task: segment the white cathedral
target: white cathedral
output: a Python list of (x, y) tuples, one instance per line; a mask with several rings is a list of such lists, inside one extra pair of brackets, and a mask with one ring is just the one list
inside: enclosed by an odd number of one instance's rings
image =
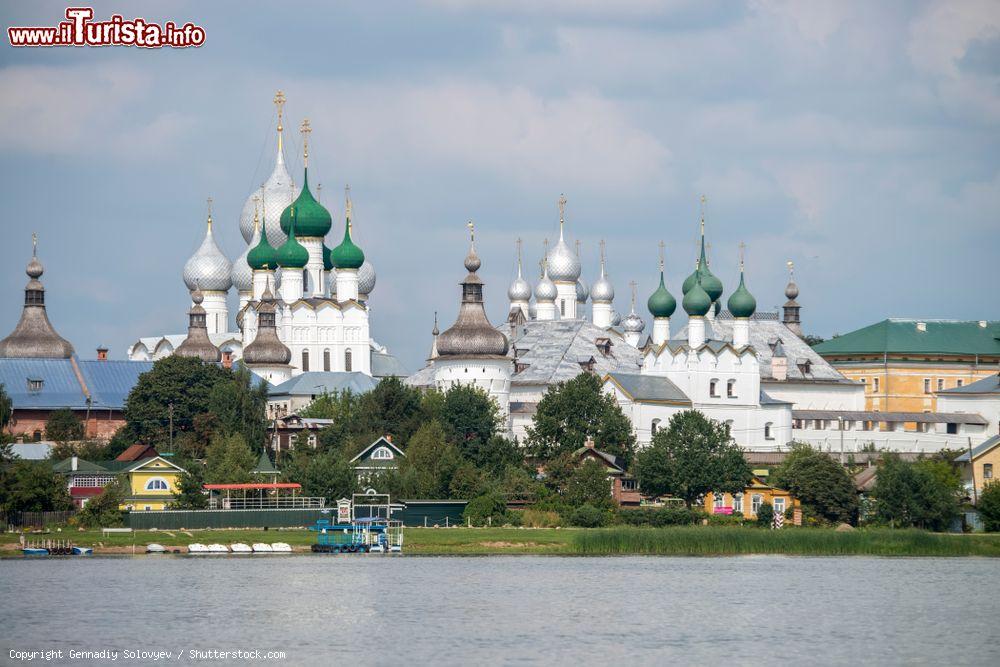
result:
[[(273, 172), (259, 190), (248, 196), (240, 217), (240, 230), (248, 246), (234, 262), (230, 262), (215, 241), (211, 211), (208, 217), (204, 241), (183, 267), (183, 282), (193, 297), (189, 333), (139, 338), (126, 353), (131, 360), (156, 360), (172, 354), (187, 354), (228, 365), (240, 358), (258, 375), (275, 385), (307, 372), (361, 373), (368, 376), (406, 375), (399, 361), (371, 337), (368, 304), (376, 283), (375, 269), (352, 238), (352, 206), (348, 188), (345, 204), (345, 221), (342, 239), (331, 251), (325, 241), (332, 228), (332, 216), (310, 191), (308, 168), (308, 140), (311, 130), (308, 120), (302, 121), (303, 151), (303, 179), (298, 189), (285, 167), (282, 120), (285, 97), (279, 90), (274, 100), (277, 107), (277, 150)], [(229, 292), (234, 287), (238, 294), (238, 310), (235, 317), (238, 331), (230, 331)]]

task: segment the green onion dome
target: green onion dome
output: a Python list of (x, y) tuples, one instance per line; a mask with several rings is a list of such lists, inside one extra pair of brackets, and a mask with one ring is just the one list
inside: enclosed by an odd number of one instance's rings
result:
[(324, 243), (322, 246), (322, 255), (324, 270), (329, 271), (333, 270), (334, 266), (332, 257), (332, 253), (330, 249)]
[(331, 253), (334, 266), (338, 269), (359, 269), (364, 262), (365, 257), (363, 251), (351, 240), (351, 223), (349, 218), (348, 218), (343, 239), (340, 245), (333, 249)]
[(255, 270), (272, 270), (278, 267), (276, 249), (272, 247), (267, 237), (266, 226), (262, 225), (259, 230), (260, 234), (260, 240), (257, 245), (252, 248), (247, 255), (247, 261), (251, 268)]
[(654, 318), (668, 318), (675, 312), (677, 303), (675, 299), (665, 287), (663, 272), (661, 271), (659, 286), (648, 299), (647, 304), (648, 310)]
[(686, 295), (700, 278), (701, 274), (700, 264), (696, 262), (696, 269), (682, 282), (682, 294)]
[(705, 316), (709, 311), (712, 306), (711, 298), (702, 286), (700, 280), (696, 281), (689, 291), (685, 294), (682, 300), (682, 304), (685, 311), (689, 316)]
[(704, 290), (709, 296), (713, 303), (718, 302), (723, 293), (723, 285), (720, 279), (713, 275), (706, 264), (702, 273), (700, 283)]
[(732, 293), (728, 300), (728, 308), (731, 314), (737, 318), (748, 318), (752, 316), (756, 309), (756, 300), (746, 288), (742, 272), (741, 273), (739, 287)]
[(276, 250), (276, 257), (278, 265), (283, 268), (304, 268), (308, 262), (309, 257), (308, 251), (296, 240), (297, 226), (297, 212), (293, 205), (291, 213), (291, 221), (288, 232), (288, 237), (285, 242)]
[(312, 237), (322, 238), (329, 232), (332, 226), (331, 214), (313, 197), (308, 184), (308, 168), (305, 168), (303, 187), (295, 201), (282, 212), (280, 219), (281, 230), (288, 234), (291, 226), (292, 208), (295, 212), (295, 227), (299, 238)]

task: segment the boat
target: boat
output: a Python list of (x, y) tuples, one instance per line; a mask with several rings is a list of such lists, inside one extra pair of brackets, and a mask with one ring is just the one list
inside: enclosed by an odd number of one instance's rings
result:
[(72, 546), (72, 555), (93, 555), (93, 549), (89, 547)]
[(165, 553), (167, 550), (163, 545), (155, 543), (146, 545), (146, 553)]
[(212, 543), (214, 544), (209, 544), (207, 548), (209, 553), (216, 554), (224, 553), (227, 554), (229, 553), (229, 548), (225, 545), (217, 543)]
[(233, 554), (249, 554), (253, 552), (253, 549), (248, 545), (244, 543), (234, 543), (230, 545), (230, 549)]
[(251, 546), (254, 553), (273, 553), (273, 549), (271, 545), (266, 543), (255, 543)]
[(206, 545), (199, 543), (188, 544), (188, 553), (195, 554), (204, 554), (209, 553), (209, 549)]
[(272, 552), (291, 553), (292, 549), (290, 545), (286, 543), (281, 542), (271, 543)]
[(351, 500), (344, 499), (338, 500), (337, 520), (321, 519), (308, 529), (317, 533), (316, 542), (310, 546), (313, 553), (401, 553), (403, 543), (403, 526), (401, 521), (390, 519), (392, 508), (389, 494), (379, 494), (370, 489), (363, 494), (354, 494)]
[(22, 553), (27, 556), (40, 555), (49, 555), (49, 550), (45, 548), (33, 547), (22, 547)]

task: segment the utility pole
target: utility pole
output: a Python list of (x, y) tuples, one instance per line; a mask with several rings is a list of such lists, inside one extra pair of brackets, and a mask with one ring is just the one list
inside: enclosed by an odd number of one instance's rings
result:
[(972, 490), (973, 502), (973, 506), (978, 506), (978, 501), (977, 492), (975, 484), (974, 464), (973, 457), (973, 452), (971, 436), (967, 438), (969, 457), (970, 475)]
[(840, 435), (840, 462), (842, 466), (845, 464), (844, 437), (844, 420), (843, 416), (838, 416)]
[(172, 402), (168, 404), (169, 430), (169, 450), (173, 453), (173, 423), (174, 409), (174, 405)]

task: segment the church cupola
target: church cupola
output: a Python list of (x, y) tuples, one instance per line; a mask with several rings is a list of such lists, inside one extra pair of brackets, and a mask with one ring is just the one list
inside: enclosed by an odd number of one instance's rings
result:
[(740, 243), (740, 280), (738, 288), (730, 295), (727, 306), (734, 319), (733, 334), (733, 343), (736, 348), (741, 348), (749, 345), (749, 319), (754, 315), (756, 308), (756, 300), (745, 286), (744, 271), (744, 244)]
[(305, 267), (309, 259), (309, 255), (305, 248), (298, 242), (297, 235), (297, 215), (293, 207), (291, 217), (291, 223), (288, 232), (288, 236), (285, 242), (276, 251), (276, 259), (278, 266), (284, 269), (301, 269)]
[(600, 276), (593, 284), (590, 291), (590, 297), (592, 305), (592, 320), (594, 325), (605, 329), (613, 326), (614, 318), (614, 312), (612, 306), (615, 294), (615, 290), (606, 272), (606, 251), (605, 240), (600, 241)]
[(305, 119), (302, 123), (304, 171), (302, 188), (297, 197), (281, 214), (280, 225), (283, 232), (288, 235), (292, 225), (292, 213), (293, 207), (295, 212), (295, 230), (299, 239), (316, 238), (322, 239), (330, 230), (332, 226), (332, 218), (328, 210), (320, 204), (310, 191), (308, 179), (308, 138), (311, 131), (309, 120)]
[(204, 300), (203, 306), (207, 319), (207, 327), (210, 334), (223, 333), (228, 330), (228, 309), (227, 294), (232, 285), (232, 265), (216, 244), (213, 232), (212, 199), (209, 198), (205, 237), (197, 251), (189, 258), (184, 267), (183, 274), (185, 285), (190, 292), (198, 290), (203, 294)]
[(517, 240), (517, 273), (516, 277), (509, 287), (507, 293), (510, 304), (510, 310), (518, 308), (523, 312), (523, 316), (527, 319), (529, 312), (529, 304), (532, 294), (532, 288), (526, 279), (524, 279), (522, 271), (522, 242), (519, 237)]
[(581, 275), (581, 264), (579, 256), (571, 250), (564, 237), (566, 197), (561, 194), (558, 201), (559, 213), (559, 239), (547, 257), (547, 263), (549, 279), (553, 281), (557, 291), (556, 308), (560, 319), (575, 319), (577, 315), (577, 283)]
[(550, 278), (548, 267), (548, 242), (546, 238), (544, 243), (545, 249), (542, 264), (542, 274), (540, 279), (535, 288), (536, 310), (536, 316), (538, 320), (545, 321), (557, 319), (557, 309), (555, 303), (558, 296), (558, 290), (556, 285)]
[(206, 363), (213, 363), (221, 361), (221, 351), (211, 342), (206, 325), (206, 312), (202, 305), (204, 296), (202, 292), (197, 286), (190, 296), (193, 304), (189, 312), (189, 323), (188, 334), (184, 341), (176, 348), (174, 354), (183, 357), (197, 358)]
[(331, 256), (336, 272), (336, 293), (338, 302), (358, 299), (360, 294), (359, 289), (360, 276), (359, 271), (365, 261), (365, 256), (362, 250), (352, 241), (353, 215), (353, 206), (350, 196), (350, 186), (345, 186), (345, 227), (344, 236), (341, 243), (331, 251)]
[(632, 293), (631, 304), (631, 309), (629, 315), (622, 319), (622, 327), (626, 342), (634, 347), (638, 348), (641, 338), (641, 334), (645, 327), (645, 323), (641, 317), (635, 312), (635, 305), (637, 284), (633, 280), (630, 284)]
[(659, 345), (669, 340), (670, 332), (670, 318), (676, 310), (677, 304), (676, 300), (666, 288), (664, 274), (664, 245), (661, 240), (660, 247), (660, 278), (658, 287), (650, 296), (647, 301), (647, 307), (653, 318), (653, 326), (652, 339), (654, 344)]
[(689, 317), (688, 328), (688, 343), (690, 347), (697, 348), (704, 344), (706, 339), (705, 315), (712, 309), (712, 301), (698, 280), (684, 296), (682, 300), (682, 306)]
[(257, 306), (258, 322), (257, 334), (252, 342), (243, 349), (243, 361), (249, 368), (272, 384), (276, 384), (288, 379), (292, 373), (289, 364), (292, 352), (279, 339), (276, 327), (276, 314), (277, 306), (270, 287), (270, 276), (268, 276), (264, 292)]
[(277, 112), (277, 154), (273, 171), (267, 180), (261, 187), (259, 192), (252, 193), (245, 201), (240, 220), (240, 230), (245, 241), (253, 248), (254, 225), (253, 221), (256, 210), (254, 199), (260, 193), (262, 210), (261, 219), (271, 241), (279, 247), (284, 241), (286, 234), (281, 230), (280, 217), (296, 197), (296, 192), (293, 180), (286, 169), (283, 151), (283, 108), (286, 101), (285, 95), (279, 90), (273, 99)]
[(789, 281), (785, 290), (785, 295), (788, 300), (783, 306), (783, 323), (797, 336), (802, 337), (802, 332), (800, 316), (800, 304), (795, 300), (800, 293), (794, 278), (794, 265), (792, 261), (788, 261), (787, 266), (789, 274)]

